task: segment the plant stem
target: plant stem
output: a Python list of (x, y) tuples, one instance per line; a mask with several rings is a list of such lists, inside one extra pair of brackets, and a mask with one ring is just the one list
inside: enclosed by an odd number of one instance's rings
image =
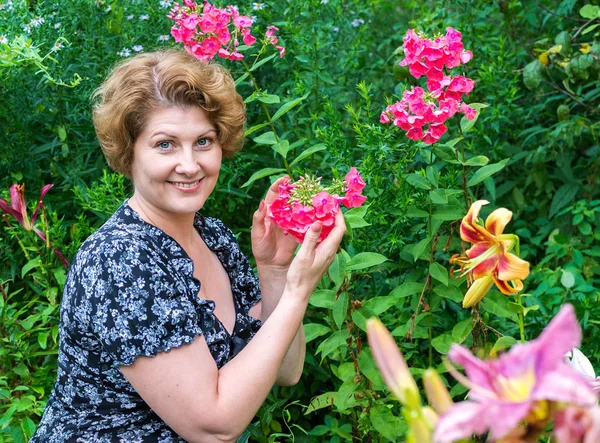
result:
[[(518, 313), (520, 332), (520, 338), (522, 343), (526, 342), (525, 341), (524, 326), (524, 315), (522, 311)], [(522, 295), (518, 294), (516, 296), (516, 303), (522, 307), (521, 296)]]

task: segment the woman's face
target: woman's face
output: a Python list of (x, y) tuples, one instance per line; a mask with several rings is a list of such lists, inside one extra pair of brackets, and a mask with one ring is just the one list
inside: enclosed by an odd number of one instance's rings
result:
[(201, 209), (216, 185), (222, 159), (222, 150), (217, 138), (216, 128), (209, 120), (204, 110), (197, 107), (173, 107), (155, 110), (150, 115), (144, 129), (134, 143), (134, 153), (131, 174), (134, 183), (136, 199), (143, 201), (146, 207), (151, 207), (153, 211), (169, 215), (176, 214), (180, 215), (193, 213)]

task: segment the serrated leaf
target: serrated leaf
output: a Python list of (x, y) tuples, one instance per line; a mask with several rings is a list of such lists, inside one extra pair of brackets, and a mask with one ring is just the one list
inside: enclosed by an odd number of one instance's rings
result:
[(290, 163), (290, 167), (295, 165), (295, 164), (308, 157), (316, 152), (322, 151), (327, 149), (326, 145), (322, 143), (319, 143), (305, 150), (301, 153)]
[(257, 180), (277, 173), (285, 172), (285, 168), (264, 168), (256, 172), (249, 178), (247, 182), (242, 185), (241, 188), (247, 187)]
[(498, 172), (504, 168), (510, 159), (507, 158), (497, 163), (487, 165), (482, 167), (475, 172), (472, 177), (468, 180), (467, 185), (469, 187), (475, 186), (487, 178)]
[(363, 252), (356, 255), (348, 262), (346, 266), (346, 270), (359, 270), (371, 267), (376, 266), (388, 260), (386, 257), (381, 254), (377, 253), (367, 252)]
[(449, 278), (447, 269), (439, 263), (432, 262), (429, 267), (429, 272), (432, 277), (446, 286), (448, 286)]

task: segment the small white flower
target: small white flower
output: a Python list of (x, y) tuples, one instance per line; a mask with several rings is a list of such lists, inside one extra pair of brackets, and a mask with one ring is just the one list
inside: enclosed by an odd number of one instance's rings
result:
[(171, 38), (170, 37), (169, 35), (161, 35), (158, 37), (158, 41), (161, 42), (167, 41)]
[(132, 48), (133, 51), (138, 52), (139, 52), (143, 50), (143, 46), (141, 45), (134, 45)]
[(51, 50), (55, 52), (56, 52), (63, 48), (64, 47), (62, 43), (57, 41)]
[(147, 14), (142, 14), (144, 15), (140, 15), (139, 19), (143, 21), (145, 20), (149, 20), (150, 16)]
[(134, 15), (130, 15), (126, 16), (127, 21), (128, 20), (130, 20), (134, 19)]
[(54, 29), (59, 29), (61, 27), (61, 23), (59, 22), (60, 23), (55, 23), (54, 25)]
[(335, 32), (339, 32), (339, 27), (335, 26), (333, 28), (332, 26), (332, 31)]
[(36, 27), (38, 27), (45, 22), (45, 19), (43, 17), (39, 16), (35, 18), (30, 22), (29, 26)]
[(161, 6), (164, 8), (168, 8), (170, 7), (172, 3), (171, 0), (162, 0), (158, 3), (160, 3), (160, 7)]
[(362, 19), (356, 19), (351, 22), (351, 23), (353, 27), (358, 27), (364, 24), (366, 22)]
[(131, 51), (127, 48), (123, 48), (123, 50), (117, 53), (122, 57), (129, 57), (131, 55)]
[(31, 27), (28, 23), (28, 25), (24, 25), (23, 27), (23, 31), (27, 33), (30, 33), (31, 31)]
[(328, 4), (329, 0), (321, 0), (321, 4)]
[(4, 10), (6, 7), (6, 5), (4, 4), (0, 4), (0, 11)]
[(262, 3), (255, 2), (253, 3), (252, 4), (252, 9), (255, 10), (260, 10), (264, 9), (265, 5), (266, 4)]
[(108, 13), (112, 11), (112, 7), (110, 4), (105, 10), (106, 13)]
[(8, 38), (7, 40), (6, 36), (2, 35), (1, 37), (0, 35), (0, 43), (4, 44), (8, 44)]

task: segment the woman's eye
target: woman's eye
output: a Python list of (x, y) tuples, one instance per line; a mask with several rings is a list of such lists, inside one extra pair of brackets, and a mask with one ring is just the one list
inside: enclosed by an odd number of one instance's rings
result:
[(170, 149), (171, 145), (171, 142), (167, 141), (162, 141), (160, 142), (155, 146), (161, 150), (166, 150)]
[(200, 138), (197, 142), (198, 146), (203, 147), (203, 148), (206, 147), (210, 146), (211, 142), (212, 141), (208, 138)]

